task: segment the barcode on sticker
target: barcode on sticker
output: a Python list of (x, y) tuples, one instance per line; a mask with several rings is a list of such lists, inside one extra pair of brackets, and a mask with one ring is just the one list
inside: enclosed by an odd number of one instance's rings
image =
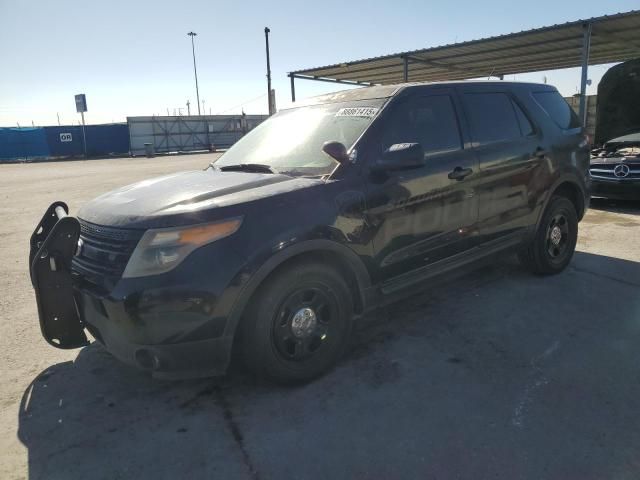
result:
[(379, 109), (376, 107), (349, 107), (345, 108), (342, 108), (338, 110), (335, 116), (338, 117), (344, 116), (355, 117), (364, 117), (369, 118), (375, 116)]

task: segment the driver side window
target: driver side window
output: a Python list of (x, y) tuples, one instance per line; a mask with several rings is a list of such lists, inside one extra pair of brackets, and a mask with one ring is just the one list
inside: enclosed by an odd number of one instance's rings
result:
[(382, 138), (382, 152), (394, 144), (403, 143), (420, 143), (426, 154), (434, 154), (450, 152), (462, 149), (462, 142), (456, 114), (451, 97), (447, 94), (409, 98), (397, 105), (387, 120), (387, 125)]

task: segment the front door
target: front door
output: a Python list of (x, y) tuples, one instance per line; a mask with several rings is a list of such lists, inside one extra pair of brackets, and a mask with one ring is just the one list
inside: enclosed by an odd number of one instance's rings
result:
[(464, 148), (465, 143), (458, 115), (459, 105), (452, 89), (433, 89), (417, 92), (397, 100), (386, 109), (367, 139), (365, 163), (375, 162), (390, 145), (405, 143), (419, 143), (425, 151), (424, 166), (407, 170), (368, 173), (366, 219), (373, 234), (374, 262), (379, 282), (391, 283), (397, 278), (404, 278), (428, 265), (470, 248), (473, 244), (474, 231), (478, 213), (478, 206), (474, 190), (474, 178), (477, 173), (477, 164), (473, 153)]

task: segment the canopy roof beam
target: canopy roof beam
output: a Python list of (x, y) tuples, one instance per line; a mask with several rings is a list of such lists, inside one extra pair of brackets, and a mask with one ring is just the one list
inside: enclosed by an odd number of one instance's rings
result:
[(583, 26), (582, 62), (581, 69), (581, 83), (579, 109), (579, 116), (583, 126), (586, 126), (587, 113), (586, 104), (586, 91), (588, 76), (588, 69), (591, 43), (592, 25), (591, 23), (585, 23)]
[[(481, 39), (363, 59), (290, 72), (293, 77), (351, 85), (391, 84), (410, 81), (443, 81), (482, 78), (577, 67), (581, 68), (580, 85), (581, 98), (585, 96), (589, 65), (622, 62), (640, 56), (640, 9), (627, 12), (591, 18)], [(585, 115), (585, 107), (580, 114)]]

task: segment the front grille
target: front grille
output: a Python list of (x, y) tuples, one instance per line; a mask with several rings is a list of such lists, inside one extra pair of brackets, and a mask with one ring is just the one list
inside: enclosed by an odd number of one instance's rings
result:
[(96, 285), (109, 289), (119, 280), (136, 245), (144, 232), (140, 230), (124, 229), (101, 226), (80, 220), (80, 239), (82, 244), (78, 255), (74, 256), (72, 264), (74, 272), (80, 275), (84, 280)]
[[(600, 178), (618, 180), (636, 180), (640, 179), (640, 163), (610, 163), (604, 164), (592, 163), (590, 166), (590, 173), (593, 178)], [(627, 176), (617, 176), (614, 171), (618, 165), (625, 165), (630, 168)]]

